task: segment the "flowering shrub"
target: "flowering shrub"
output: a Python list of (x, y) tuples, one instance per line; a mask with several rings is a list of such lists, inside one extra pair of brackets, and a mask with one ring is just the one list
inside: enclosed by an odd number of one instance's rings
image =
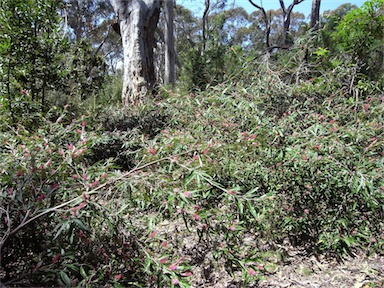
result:
[(260, 74), (254, 74), (255, 83), (245, 86), (240, 83), (209, 87), (202, 93), (178, 93), (177, 98), (170, 93), (157, 103), (148, 103), (136, 112), (124, 111), (88, 115), (72, 120), (65, 109), (62, 113), (54, 110), (48, 120), (40, 116), (37, 129), (27, 129), (21, 123), (15, 127), (4, 127), (0, 138), (1, 168), (1, 233), (2, 281), (8, 285), (115, 286), (168, 287), (200, 286), (202, 282), (216, 284), (225, 278), (243, 286), (256, 284), (268, 274), (274, 272), (285, 256), (275, 245), (288, 242), (318, 253), (330, 252), (340, 256), (363, 248), (370, 252), (381, 251), (384, 244), (383, 209), (383, 132), (384, 98), (372, 83), (344, 71), (342, 81), (334, 76), (298, 85), (284, 84), (277, 73), (266, 73), (260, 68)]

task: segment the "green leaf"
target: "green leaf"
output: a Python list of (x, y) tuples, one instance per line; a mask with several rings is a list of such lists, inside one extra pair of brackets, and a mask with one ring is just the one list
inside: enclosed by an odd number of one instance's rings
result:
[(73, 222), (79, 227), (83, 230), (85, 231), (89, 231), (90, 229), (84, 225), (80, 219), (74, 219)]
[(80, 266), (79, 273), (80, 271), (81, 276), (85, 279), (89, 278), (88, 277), (88, 276), (83, 267), (84, 266)]
[(61, 271), (59, 272), (61, 279), (66, 286), (70, 287), (71, 285), (71, 280), (67, 274), (65, 273), (67, 272)]
[(242, 215), (244, 214), (244, 206), (241, 200), (242, 199), (237, 199), (237, 203), (239, 214)]

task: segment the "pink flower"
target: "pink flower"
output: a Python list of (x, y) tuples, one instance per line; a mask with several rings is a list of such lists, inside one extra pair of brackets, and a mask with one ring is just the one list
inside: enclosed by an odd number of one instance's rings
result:
[(52, 262), (53, 263), (57, 263), (58, 262), (60, 258), (60, 254), (57, 254), (53, 257)]
[(186, 191), (182, 194), (184, 194), (184, 196), (188, 198), (189, 197), (191, 197), (191, 192), (190, 191)]
[(255, 276), (256, 275), (256, 271), (254, 269), (250, 268), (249, 267), (248, 272), (251, 276)]
[(75, 148), (72, 144), (65, 144), (66, 148), (69, 150), (73, 151)]
[(81, 125), (84, 127), (87, 125), (86, 121), (82, 121)]
[(179, 280), (177, 278), (173, 278), (172, 280), (172, 284), (174, 285), (178, 285), (179, 284)]
[(45, 167), (50, 167), (51, 165), (51, 160), (50, 159), (45, 163)]
[(83, 174), (82, 178), (83, 178), (84, 181), (87, 181), (88, 179), (88, 175), (87, 174)]
[(119, 280), (122, 278), (122, 274), (118, 274), (114, 276), (114, 280), (118, 281)]
[(166, 263), (166, 258), (163, 258), (159, 259), (159, 262), (162, 264)]
[(98, 186), (99, 182), (100, 181), (96, 179), (95, 181), (90, 184), (91, 187), (95, 187)]
[(178, 267), (177, 265), (173, 264), (169, 266), (169, 269), (172, 271), (176, 270)]
[(193, 216), (196, 221), (200, 221), (201, 219), (201, 218), (198, 214), (194, 214), (194, 216)]
[(14, 194), (13, 188), (8, 188), (7, 191), (8, 196), (12, 197)]
[(195, 205), (194, 207), (195, 211), (197, 211), (201, 210), (201, 207), (199, 205)]
[(21, 93), (28, 96), (29, 95), (29, 91), (25, 89), (23, 89), (22, 88)]
[(148, 149), (148, 152), (153, 155), (155, 155), (157, 151), (157, 150), (150, 146)]
[(81, 229), (77, 234), (79, 238), (87, 238), (87, 236)]
[(156, 231), (152, 231), (149, 236), (149, 238), (153, 239), (156, 235)]
[(85, 207), (87, 203), (86, 202), (82, 202), (81, 204), (72, 208), (71, 209), (72, 213), (73, 212), (77, 211)]
[(328, 130), (331, 132), (333, 132), (337, 130), (337, 128), (336, 127), (332, 127)]
[(77, 157), (83, 154), (87, 151), (87, 148), (82, 148), (80, 149), (74, 153), (73, 152), (73, 157)]
[(307, 214), (311, 213), (310, 212), (309, 209), (304, 209), (304, 213)]
[(191, 276), (194, 274), (190, 271), (187, 271), (183, 273), (182, 276), (187, 277)]
[(101, 176), (102, 179), (106, 179), (108, 176), (106, 172), (103, 172)]
[(50, 186), (51, 189), (53, 190), (59, 187), (59, 184), (57, 183), (52, 183)]
[(166, 248), (167, 246), (167, 241), (163, 241), (165, 242), (162, 242), (161, 246), (163, 247), (161, 248)]
[(37, 197), (37, 201), (40, 202), (42, 202), (45, 198), (46, 197), (45, 194), (41, 194)]

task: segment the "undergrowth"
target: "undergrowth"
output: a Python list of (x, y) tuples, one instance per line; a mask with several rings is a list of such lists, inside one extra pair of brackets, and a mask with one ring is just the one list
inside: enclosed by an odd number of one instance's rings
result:
[(273, 273), (284, 256), (279, 249), (283, 243), (304, 247), (310, 253), (329, 253), (336, 256), (355, 253), (363, 249), (371, 253), (383, 251), (384, 239), (383, 125), (384, 96), (374, 83), (357, 78), (349, 66), (336, 68), (350, 71), (339, 78), (333, 69), (326, 78), (320, 76), (292, 84), (282, 80), (282, 75), (268, 65), (260, 65), (258, 72), (245, 71), (246, 77), (207, 88), (201, 93), (163, 90), (157, 102), (148, 103), (137, 111), (107, 109), (95, 115), (90, 113), (79, 119), (72, 119), (66, 110), (55, 112), (58, 118), (53, 119), (40, 116), (38, 130), (28, 130), (21, 124), (1, 134), (1, 248), (2, 282), (10, 286), (41, 285), (127, 287), (187, 287), (201, 281), (212, 284), (220, 280), (214, 275), (229, 275), (235, 283), (244, 286), (256, 283), (269, 273)]

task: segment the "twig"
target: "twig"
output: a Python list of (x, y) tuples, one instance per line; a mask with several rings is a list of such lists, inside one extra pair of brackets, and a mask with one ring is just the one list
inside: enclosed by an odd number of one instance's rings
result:
[[(175, 157), (187, 154), (193, 151), (189, 151), (171, 156), (164, 157), (145, 164), (140, 166), (138, 166), (116, 178), (114, 178), (104, 183), (89, 191), (85, 192), (81, 195), (63, 203), (54, 207), (47, 209), (27, 220), (26, 220), (30, 214), (30, 210), (28, 210), (22, 221), (16, 228), (11, 231), (8, 225), (8, 231), (0, 242), (0, 254), (3, 249), (10, 238), (20, 230), (29, 224), (38, 219), (48, 214), (55, 212), (59, 209), (69, 205), (70, 204), (77, 201), (86, 195), (91, 195), (97, 193), (101, 189), (107, 186), (120, 180), (125, 178), (133, 173), (144, 169), (155, 164), (168, 160), (173, 162), (172, 158)], [(8, 217), (9, 219), (9, 213), (7, 213)], [(5, 209), (1, 208), (2, 209), (5, 211)]]

